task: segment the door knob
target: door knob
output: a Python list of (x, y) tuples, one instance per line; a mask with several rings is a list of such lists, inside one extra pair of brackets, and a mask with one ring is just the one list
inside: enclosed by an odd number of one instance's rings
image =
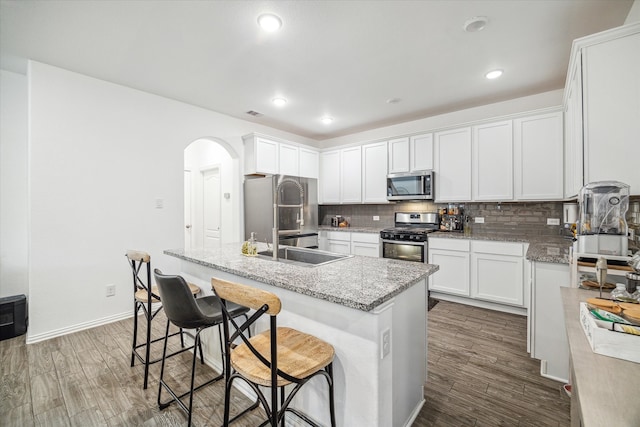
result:
[(187, 229), (190, 229), (192, 227), (190, 226), (192, 225), (189, 224), (185, 225), (186, 230)]

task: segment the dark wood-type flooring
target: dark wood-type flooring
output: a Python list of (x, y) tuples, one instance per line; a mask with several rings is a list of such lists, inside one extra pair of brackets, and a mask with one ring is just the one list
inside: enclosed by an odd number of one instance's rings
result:
[(540, 361), (531, 358), (526, 349), (526, 334), (527, 326), (525, 317), (441, 301), (428, 313), (428, 379), (425, 389), (426, 403), (413, 426), (557, 426), (570, 426), (570, 399), (564, 392), (561, 383), (540, 376)]
[[(187, 424), (185, 414), (174, 404), (161, 412), (156, 405), (159, 364), (152, 365), (148, 390), (142, 390), (143, 369), (141, 365), (130, 367), (132, 320), (129, 319), (29, 345), (25, 345), (25, 335), (0, 342), (0, 426), (179, 426)], [(439, 302), (429, 313), (429, 378), (425, 388), (426, 402), (413, 426), (564, 426), (569, 424), (569, 400), (562, 392), (561, 384), (539, 377), (539, 362), (530, 358), (526, 351), (526, 318), (444, 302)], [(218, 382), (197, 392), (194, 399), (194, 425), (221, 425), (223, 409), (223, 384)], [(174, 385), (188, 384), (191, 354), (183, 354), (169, 359), (167, 370)], [(261, 412), (257, 410), (232, 425), (240, 427), (256, 426), (263, 419)], [(234, 408), (243, 408), (249, 401), (237, 391), (232, 398)], [(160, 315), (154, 321), (153, 331), (156, 336), (162, 335), (165, 318)], [(198, 379), (212, 374), (212, 369), (198, 365)], [(171, 345), (176, 349), (180, 342), (175, 337)], [(153, 351), (161, 352), (160, 345), (153, 345)]]

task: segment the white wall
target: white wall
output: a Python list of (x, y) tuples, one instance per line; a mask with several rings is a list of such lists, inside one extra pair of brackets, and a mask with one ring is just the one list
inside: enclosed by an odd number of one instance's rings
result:
[[(204, 137), (214, 137), (227, 142), (241, 157), (243, 152), (241, 136), (253, 132), (260, 132), (295, 141), (305, 142), (300, 137), (178, 102), (36, 62), (30, 62), (28, 77), (29, 85), (30, 155), (29, 159), (30, 201), (30, 257), (29, 272), (30, 322), (27, 340), (31, 342), (131, 315), (131, 277), (124, 255), (127, 249), (145, 250), (152, 255), (152, 265), (168, 272), (177, 271), (178, 261), (162, 254), (163, 249), (183, 247), (183, 184), (184, 150), (191, 142)], [(116, 284), (116, 297), (105, 297), (106, 284)], [(155, 209), (156, 198), (164, 198), (164, 209)]]
[(0, 69), (0, 263), (0, 297), (21, 294), (28, 294), (28, 196), (27, 173), (28, 157), (27, 142), (28, 138), (27, 107), (27, 77)]
[(551, 107), (562, 106), (563, 89), (557, 90), (511, 100), (468, 109), (435, 116), (348, 135), (322, 141), (324, 149), (341, 145), (387, 139), (398, 136), (434, 130), (462, 124), (479, 120), (484, 120), (497, 117)]
[(625, 21), (625, 25), (640, 21), (640, 0), (635, 0)]

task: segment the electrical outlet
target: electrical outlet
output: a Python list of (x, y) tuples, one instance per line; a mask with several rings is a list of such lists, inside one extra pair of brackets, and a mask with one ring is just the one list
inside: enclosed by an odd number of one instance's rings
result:
[(484, 223), (484, 217), (475, 217), (474, 220), (475, 223)]
[(381, 332), (381, 352), (380, 356), (382, 360), (384, 358), (391, 353), (391, 332), (389, 328), (385, 329)]
[(547, 218), (547, 225), (560, 225), (560, 219), (556, 218)]
[(114, 284), (110, 284), (106, 286), (106, 296), (108, 297), (115, 296), (116, 294), (116, 288)]
[(379, 221), (380, 219), (380, 217), (378, 216), (373, 216), (373, 221)]

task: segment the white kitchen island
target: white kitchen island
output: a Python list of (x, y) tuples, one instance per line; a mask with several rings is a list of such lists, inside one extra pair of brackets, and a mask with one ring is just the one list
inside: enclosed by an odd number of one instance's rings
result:
[[(332, 344), (336, 352), (334, 363), (336, 418), (338, 426), (361, 427), (410, 426), (424, 403), (423, 385), (426, 379), (427, 359), (426, 355), (427, 279), (439, 266), (377, 258), (353, 257), (315, 267), (300, 266), (257, 257), (246, 257), (240, 254), (241, 243), (225, 245), (216, 250), (165, 250), (165, 254), (181, 259), (180, 272), (187, 280), (200, 286), (205, 294), (212, 294), (210, 283), (212, 276), (262, 288), (277, 294), (282, 302), (282, 311), (278, 318), (279, 326), (289, 326), (314, 335)], [(319, 379), (305, 385), (294, 401), (294, 405), (323, 425), (329, 425), (327, 383)], [(204, 338), (207, 362), (217, 369), (221, 368), (217, 329), (212, 327)], [(387, 335), (391, 340), (383, 343)]]

